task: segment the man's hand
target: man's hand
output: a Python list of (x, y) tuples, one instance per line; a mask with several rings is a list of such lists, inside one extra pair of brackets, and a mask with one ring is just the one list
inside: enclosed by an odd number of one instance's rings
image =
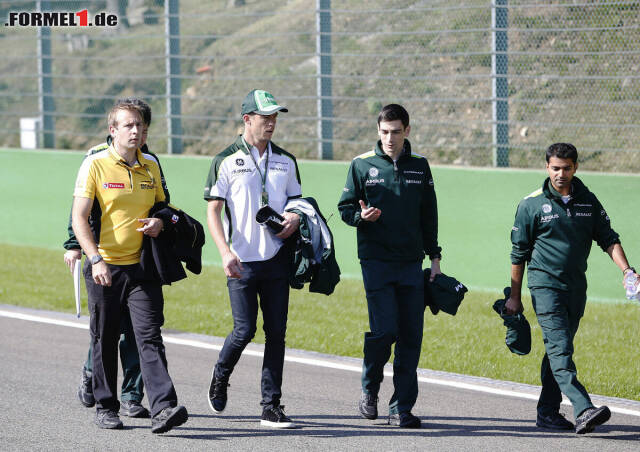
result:
[(69, 267), (71, 273), (73, 273), (73, 270), (75, 265), (75, 261), (81, 259), (81, 249), (70, 249), (65, 252), (64, 256), (64, 260), (65, 264)]
[(640, 278), (640, 275), (632, 270), (630, 268), (629, 270), (623, 273), (622, 284), (624, 288), (626, 288), (626, 284), (625, 280), (628, 274), (630, 273), (634, 274), (636, 278)]
[(362, 220), (367, 221), (374, 222), (378, 220), (381, 214), (381, 210), (377, 208), (373, 207), (367, 207), (363, 200), (358, 200), (361, 208), (361, 214), (360, 216)]
[(95, 283), (102, 286), (111, 286), (112, 281), (110, 271), (106, 263), (102, 260), (92, 266), (92, 276)]
[(233, 252), (229, 251), (229, 252), (224, 254), (222, 257), (223, 268), (226, 275), (231, 278), (242, 278), (240, 273), (243, 269), (242, 265), (239, 259)]
[(505, 304), (505, 313), (508, 315), (514, 315), (523, 312), (523, 306), (520, 298), (516, 298), (512, 296), (508, 299), (507, 300)]
[(440, 260), (441, 259), (438, 258), (431, 260), (431, 262), (430, 282), (434, 282), (433, 281), (438, 274), (442, 274), (440, 267)]
[(300, 221), (300, 216), (293, 212), (285, 212), (281, 215), (286, 219), (281, 223), (284, 225), (284, 229), (279, 233), (275, 236), (281, 239), (286, 239), (298, 229)]
[(136, 230), (144, 234), (154, 238), (158, 236), (162, 230), (164, 226), (163, 221), (159, 218), (143, 218), (137, 220), (142, 223), (144, 223), (142, 227)]

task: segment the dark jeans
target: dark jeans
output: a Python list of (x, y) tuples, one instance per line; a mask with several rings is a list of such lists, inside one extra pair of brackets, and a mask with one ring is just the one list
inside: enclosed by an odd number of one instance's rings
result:
[(274, 257), (266, 261), (242, 262), (243, 269), (240, 279), (228, 278), (227, 282), (234, 324), (233, 330), (226, 338), (215, 368), (215, 377), (221, 379), (228, 379), (246, 346), (254, 337), (256, 329), (258, 302), (263, 314), (263, 327), (265, 334), (265, 342), (261, 384), (262, 400), (260, 404), (264, 407), (278, 406), (282, 395), (281, 390), (285, 348), (285, 337), (288, 311), (289, 293), (288, 275), (289, 269), (288, 253), (283, 247)]
[(394, 392), (389, 403), (389, 413), (410, 412), (416, 402), (418, 393), (417, 370), (422, 341), (424, 317), (424, 282), (421, 262), (388, 262), (373, 260), (362, 260), (361, 265), (368, 306), (370, 331), (365, 333), (362, 387), (365, 393), (377, 395), (383, 378), (384, 367), (390, 357), (392, 344), (395, 342), (393, 369)]
[[(140, 403), (144, 395), (144, 386), (140, 366), (140, 362), (131, 320), (128, 309), (124, 309), (122, 314), (120, 328), (121, 334), (119, 344), (120, 360), (123, 372), (123, 381), (121, 387), (121, 395), (120, 399), (123, 401), (132, 401)], [(88, 350), (87, 360), (84, 365), (85, 372), (91, 374), (93, 366), (92, 349), (91, 343)]]
[(587, 391), (577, 378), (577, 370), (572, 358), (574, 351), (573, 341), (585, 309), (586, 299), (586, 290), (580, 290), (570, 292), (544, 287), (530, 289), (534, 309), (541, 328), (546, 351), (541, 364), (541, 374), (542, 388), (537, 409), (539, 414), (546, 415), (559, 412), (563, 392), (572, 403), (576, 419), (586, 409), (593, 406)]
[(118, 341), (120, 334), (121, 319), (126, 307), (128, 308), (139, 354), (142, 375), (150, 404), (151, 415), (155, 417), (162, 409), (177, 406), (177, 398), (173, 384), (168, 373), (164, 347), (161, 334), (161, 327), (164, 323), (163, 310), (164, 303), (161, 285), (153, 281), (146, 281), (139, 279), (139, 265), (108, 265), (111, 272), (112, 283), (110, 287), (101, 286), (94, 283), (91, 271), (91, 265), (87, 262), (84, 268), (84, 272), (88, 295), (90, 316), (90, 329), (93, 353), (93, 389), (97, 410), (119, 410), (116, 387), (117, 379)]

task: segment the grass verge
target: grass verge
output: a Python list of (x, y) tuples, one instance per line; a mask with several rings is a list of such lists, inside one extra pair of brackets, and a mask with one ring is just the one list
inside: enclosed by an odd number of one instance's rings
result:
[[(526, 315), (532, 325), (533, 343), (532, 352), (523, 358), (512, 355), (504, 345), (505, 328), (490, 307), (499, 293), (469, 292), (456, 316), (426, 314), (420, 367), (539, 385), (539, 363), (544, 352), (540, 332), (529, 300), (525, 300)], [(609, 304), (591, 303), (587, 307), (575, 345), (575, 357), (580, 379), (591, 393), (640, 400), (640, 363), (636, 338), (640, 315), (640, 306), (633, 303)], [(306, 290), (292, 290), (287, 338), (288, 347), (354, 357), (362, 357), (363, 332), (368, 330), (366, 305), (361, 281), (346, 280), (341, 282), (331, 296), (311, 294)], [(72, 279), (62, 259), (62, 252), (33, 247), (0, 244), (0, 303), (65, 312), (75, 312)], [(219, 267), (204, 267), (203, 273), (165, 288), (165, 328), (226, 337), (233, 325), (223, 273)], [(260, 320), (255, 341), (264, 343)], [(86, 315), (86, 294), (83, 292), (84, 310)]]

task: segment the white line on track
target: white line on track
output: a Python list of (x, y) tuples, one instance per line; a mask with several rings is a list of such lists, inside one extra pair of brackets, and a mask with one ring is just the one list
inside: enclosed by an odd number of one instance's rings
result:
[[(444, 379), (418, 376), (419, 382), (498, 395), (533, 400), (538, 400), (538, 394), (534, 394), (520, 391), (500, 389), (483, 385)], [(43, 316), (39, 316), (9, 311), (0, 310), (0, 316), (28, 321), (50, 324), (68, 327), (88, 330), (89, 326), (83, 323), (61, 320)], [(292, 356), (285, 355), (285, 361), (314, 366), (361, 373), (362, 367), (339, 363), (321, 359)], [(195, 340), (178, 338), (170, 334), (163, 333), (164, 342), (173, 344), (220, 351), (222, 346)], [(640, 417), (640, 411), (621, 407), (609, 406), (612, 412)], [(263, 357), (263, 352), (245, 349), (242, 354), (249, 356)], [(385, 376), (392, 377), (392, 372), (385, 371)], [(566, 405), (570, 405), (569, 401), (565, 398), (562, 403)]]

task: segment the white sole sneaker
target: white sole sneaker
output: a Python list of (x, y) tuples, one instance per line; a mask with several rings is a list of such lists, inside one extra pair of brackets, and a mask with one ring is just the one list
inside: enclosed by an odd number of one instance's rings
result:
[(210, 409), (216, 414), (220, 414), (224, 412), (224, 409), (220, 410), (216, 410), (213, 405), (211, 397), (212, 386), (214, 378), (215, 369), (215, 365), (212, 370), (210, 385), (209, 389), (207, 393), (207, 399)]
[(274, 422), (266, 420), (261, 420), (261, 426), (273, 428), (288, 429), (296, 428), (297, 427), (295, 423), (293, 422)]

